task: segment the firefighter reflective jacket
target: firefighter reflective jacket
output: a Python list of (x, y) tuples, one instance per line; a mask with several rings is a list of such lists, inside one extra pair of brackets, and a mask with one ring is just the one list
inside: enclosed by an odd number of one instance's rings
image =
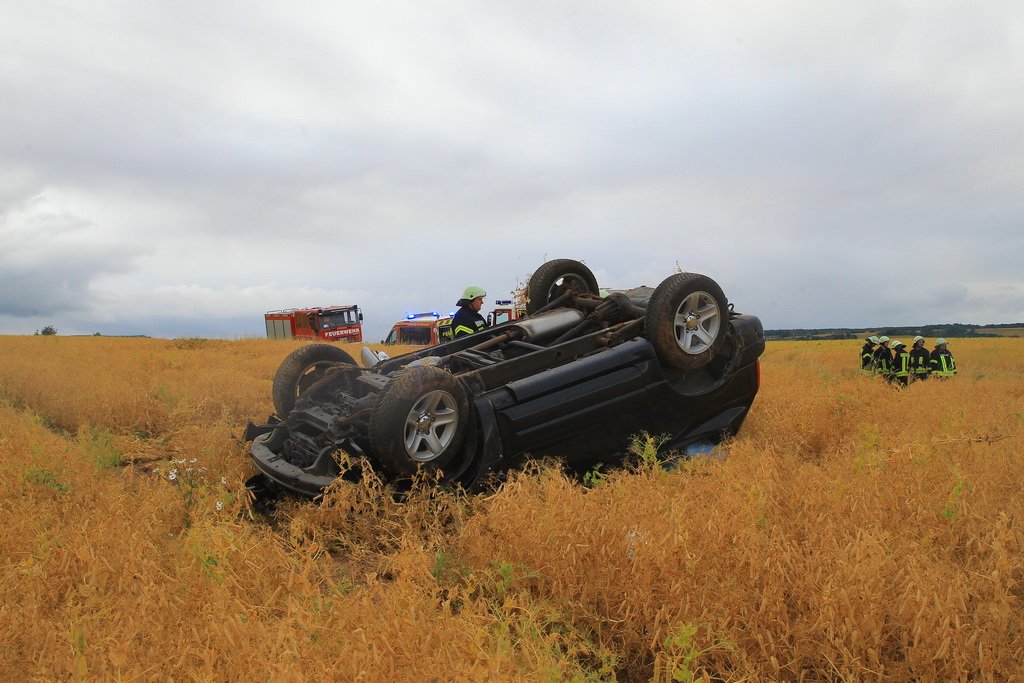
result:
[(937, 348), (932, 351), (930, 356), (931, 374), (938, 377), (951, 377), (956, 375), (957, 371), (955, 361), (951, 353), (947, 350)]
[(867, 341), (861, 349), (860, 357), (861, 369), (862, 374), (873, 374), (874, 370), (874, 345)]
[(463, 306), (458, 309), (451, 322), (451, 327), (452, 333), (455, 338), (475, 333), (480, 331), (486, 327), (486, 320), (478, 313), (467, 306)]
[(910, 354), (902, 347), (900, 350), (896, 352), (892, 370), (892, 374), (896, 377), (906, 377), (910, 374), (911, 366)]
[(875, 368), (875, 372), (881, 374), (886, 375), (891, 373), (892, 359), (893, 361), (892, 352), (889, 348), (880, 345), (875, 351), (874, 356)]
[(928, 374), (930, 370), (930, 353), (926, 348), (920, 347), (916, 347), (910, 351), (910, 363), (913, 373), (920, 377)]

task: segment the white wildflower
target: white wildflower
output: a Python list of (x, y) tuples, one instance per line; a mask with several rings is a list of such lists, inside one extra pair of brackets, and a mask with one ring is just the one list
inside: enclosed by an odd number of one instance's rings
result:
[(639, 545), (650, 546), (650, 540), (646, 538), (643, 532), (634, 528), (626, 533), (627, 545), (626, 554), (628, 559), (632, 561), (635, 560), (636, 554), (636, 550)]

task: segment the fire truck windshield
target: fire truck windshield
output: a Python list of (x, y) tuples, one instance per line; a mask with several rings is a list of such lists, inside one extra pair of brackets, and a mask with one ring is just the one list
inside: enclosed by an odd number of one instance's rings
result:
[(350, 309), (348, 310), (326, 312), (320, 316), (320, 325), (321, 329), (326, 330), (353, 325), (357, 322), (354, 311)]

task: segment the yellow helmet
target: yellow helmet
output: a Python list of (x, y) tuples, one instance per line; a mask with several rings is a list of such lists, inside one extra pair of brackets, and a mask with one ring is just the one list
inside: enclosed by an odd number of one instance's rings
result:
[(466, 287), (463, 293), (462, 298), (467, 300), (471, 300), (480, 297), (484, 297), (487, 295), (484, 289), (475, 285), (471, 285)]

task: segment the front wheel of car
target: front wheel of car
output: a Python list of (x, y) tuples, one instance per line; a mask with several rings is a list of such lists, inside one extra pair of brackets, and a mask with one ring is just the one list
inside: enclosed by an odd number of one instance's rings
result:
[(571, 259), (555, 259), (544, 263), (531, 275), (527, 287), (527, 313), (531, 315), (567, 291), (572, 291), (577, 294), (599, 294), (599, 287), (595, 276), (585, 264)]
[(695, 273), (679, 273), (666, 278), (651, 295), (645, 315), (645, 334), (663, 364), (685, 371), (697, 369), (711, 361), (725, 340), (729, 325), (727, 300), (720, 286), (709, 277)]
[(406, 369), (384, 389), (370, 417), (369, 436), (371, 449), (387, 471), (400, 477), (412, 476), (420, 466), (444, 470), (450, 465), (457, 469), (457, 456), (461, 453), (466, 431), (470, 421), (468, 397), (464, 389), (451, 373), (436, 367), (414, 366)]
[(298, 397), (317, 381), (325, 376), (328, 370), (340, 363), (356, 365), (355, 361), (348, 353), (336, 346), (328, 344), (310, 344), (299, 348), (286, 357), (275, 373), (272, 388), (273, 403), (278, 416), (283, 418), (287, 416), (295, 406)]

